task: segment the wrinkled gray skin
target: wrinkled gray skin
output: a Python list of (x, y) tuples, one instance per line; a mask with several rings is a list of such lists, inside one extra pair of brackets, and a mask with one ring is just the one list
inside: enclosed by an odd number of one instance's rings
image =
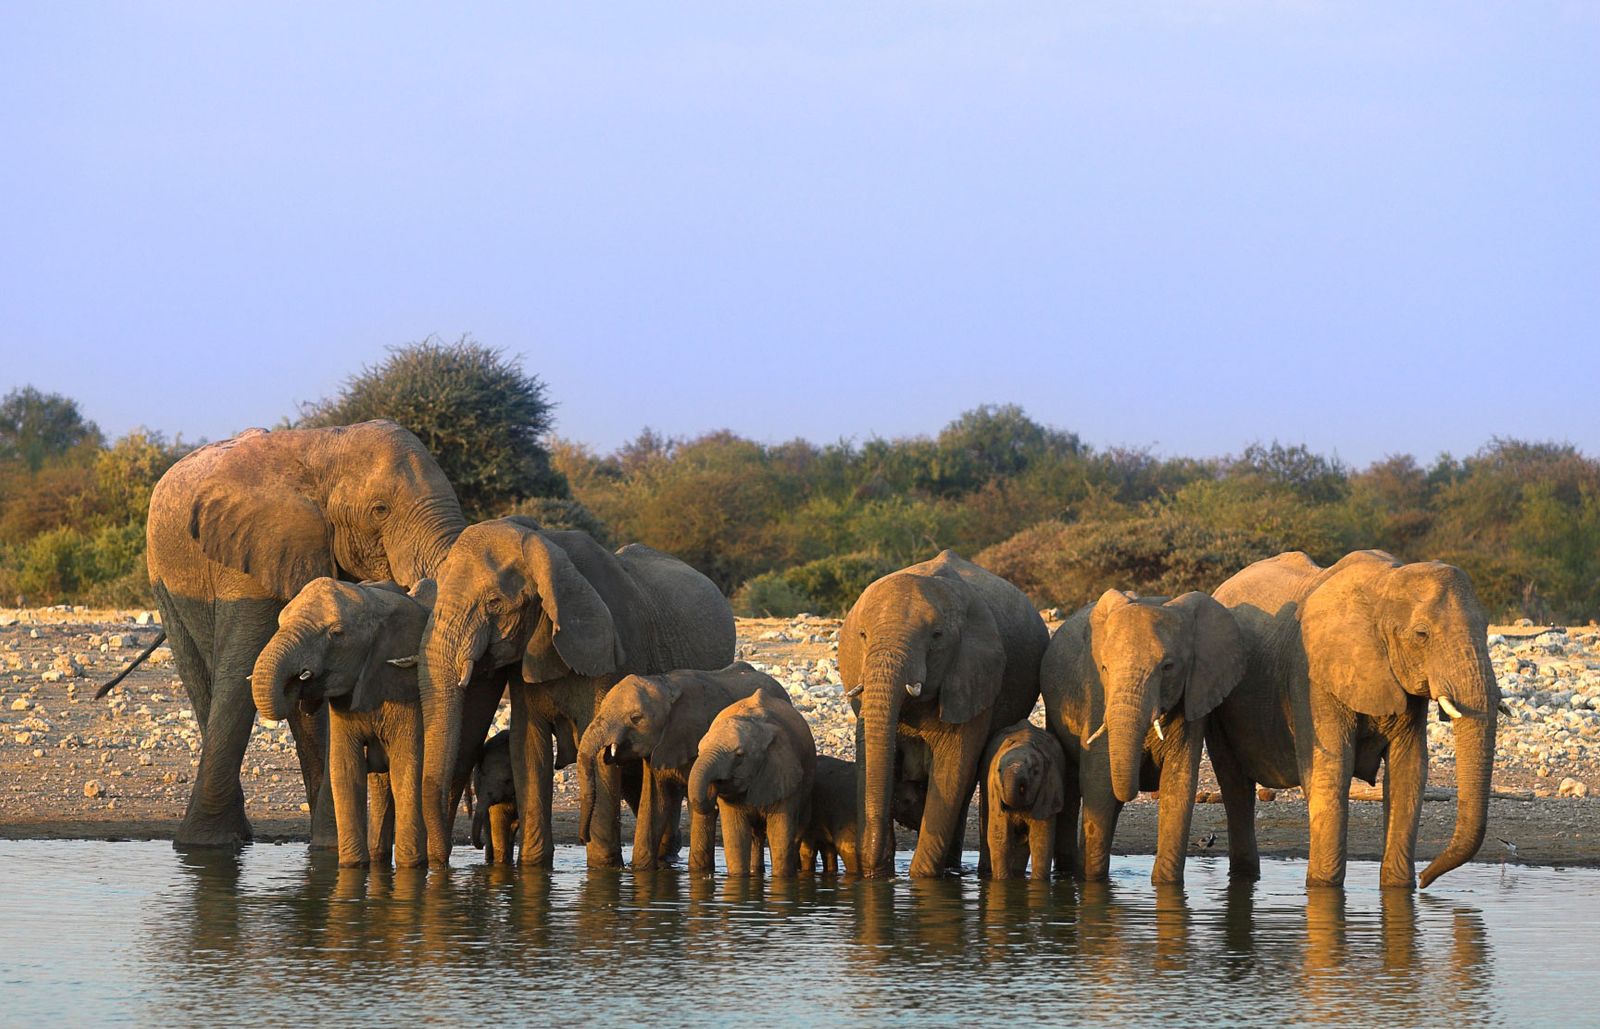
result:
[[(248, 678), (264, 645), (275, 633), (281, 608), (320, 575), (350, 580), (393, 580), (408, 588), (435, 570), (465, 523), (451, 484), (415, 436), (389, 421), (375, 421), (340, 428), (272, 431), (253, 429), (190, 453), (165, 473), (152, 492), (147, 530), (149, 576), (176, 664), (203, 735), (199, 763), (175, 846), (235, 846), (251, 838), (239, 773), (255, 714)], [(312, 816), (313, 846), (334, 846), (335, 824), (325, 777), (326, 747), (324, 720), (296, 709), (288, 712)]]
[[(471, 832), (472, 846), (485, 850), (485, 861), (490, 864), (512, 864), (514, 855), (514, 839), (518, 818), (514, 780), (510, 756), (510, 733), (502, 731), (489, 738), (483, 748), (473, 772), (473, 789), (476, 799)], [(485, 840), (485, 828), (489, 836)]]
[(992, 725), (1008, 725), (1027, 716), (1037, 699), (1039, 666), (1049, 635), (1033, 604), (1017, 588), (946, 549), (936, 558), (881, 578), (869, 586), (848, 613), (840, 634), (839, 659), (842, 679), (858, 714), (856, 756), (860, 777), (862, 820), (860, 859), (864, 878), (881, 878), (893, 875), (892, 799), (896, 783), (895, 756), (908, 744), (925, 748), (929, 762), (926, 803), (911, 867), (912, 876), (936, 876), (958, 867), (966, 816), (977, 779), (979, 761)]
[[(809, 815), (799, 850), (800, 871), (806, 874), (815, 873), (820, 858), (822, 874), (837, 877), (841, 868), (849, 876), (859, 876), (858, 858), (860, 822), (857, 788), (857, 770), (854, 762), (818, 754)], [(926, 793), (926, 778), (899, 778), (896, 783), (892, 817), (897, 824), (914, 832), (921, 823)]]
[(1457, 806), (1453, 838), (1420, 876), (1423, 887), (1474, 856), (1485, 833), (1500, 695), (1487, 649), (1487, 618), (1464, 571), (1438, 562), (1402, 564), (1386, 553), (1362, 550), (1323, 570), (1299, 551), (1251, 564), (1217, 589), (1214, 597), (1233, 611), (1251, 650), (1242, 684), (1212, 713), (1206, 743), (1227, 806), (1231, 875), (1252, 878), (1260, 876), (1254, 828), (1255, 785), (1304, 787), (1311, 821), (1307, 886), (1341, 886), (1345, 878), (1348, 789), (1353, 775), (1372, 783), (1383, 761), (1386, 835), (1380, 880), (1384, 887), (1413, 888), (1416, 833), (1427, 776), (1426, 721), (1431, 701), (1460, 712), (1452, 721), (1456, 756)]
[(1034, 880), (1049, 881), (1057, 828), (1057, 818), (1063, 809), (1065, 760), (1060, 744), (1054, 735), (1024, 720), (996, 732), (985, 751), (980, 796), (983, 809), (982, 823), (988, 828), (982, 845), (989, 851), (989, 870), (995, 879), (1021, 878), (1030, 872)]
[(699, 743), (698, 754), (690, 775), (687, 795), (692, 809), (690, 872), (708, 874), (712, 871), (715, 828), (720, 818), (726, 863), (729, 876), (760, 876), (763, 869), (763, 840), (771, 850), (773, 878), (791, 878), (798, 872), (801, 837), (807, 823), (815, 773), (816, 751), (810, 728), (781, 686), (774, 683), (720, 711)]
[[(1246, 643), (1229, 610), (1205, 594), (1194, 591), (1174, 599), (1138, 598), (1110, 589), (1097, 602), (1074, 613), (1054, 634), (1040, 670), (1048, 726), (1061, 742), (1067, 760), (1065, 814), (1058, 822), (1056, 861), (1061, 872), (1092, 881), (1106, 880), (1115, 828), (1122, 806), (1143, 790), (1159, 790), (1158, 839), (1152, 881), (1159, 883), (1182, 883), (1200, 758), (1207, 716), (1238, 684), (1245, 672)], [(1077, 812), (1081, 797), (1083, 816), (1083, 849), (1080, 855)]]
[(325, 577), (312, 580), (279, 614), (279, 628), (259, 655), (250, 678), (256, 707), (264, 719), (283, 720), (292, 710), (328, 705), (330, 783), (336, 815), (339, 859), (342, 866), (363, 866), (387, 849), (382, 841), (368, 849), (368, 773), (385, 773), (391, 794), (395, 855), (400, 868), (426, 864), (420, 803), (421, 725), (416, 676), (417, 653), (431, 600), (432, 580), (421, 580), (414, 598), (392, 583), (349, 584)]
[(577, 764), (580, 787), (580, 841), (589, 842), (597, 780), (607, 766), (639, 765), (640, 786), (632, 864), (637, 871), (651, 869), (675, 856), (680, 811), (699, 743), (720, 711), (763, 688), (781, 689), (775, 680), (742, 661), (716, 671), (688, 670), (625, 677), (608, 692), (579, 742)]
[[(512, 517), (472, 525), (461, 534), (438, 572), (439, 598), (425, 634), (420, 673), (425, 743), (423, 798), (431, 864), (447, 864), (456, 803), (470, 770), (454, 760), (462, 739), (482, 739), (498, 702), (499, 680), (479, 686), (484, 667), (506, 677), (512, 696), (511, 751), (520, 818), (518, 861), (524, 865), (549, 866), (552, 860), (551, 798), (554, 769), (575, 761), (578, 741), (608, 689), (624, 676), (685, 668), (720, 669), (734, 659), (735, 637), (731, 607), (713, 583), (681, 561), (639, 544), (627, 545), (613, 554), (580, 531), (543, 531), (529, 520)], [(587, 858), (593, 866), (621, 865), (620, 800), (625, 785), (618, 769), (609, 765), (596, 779)]]

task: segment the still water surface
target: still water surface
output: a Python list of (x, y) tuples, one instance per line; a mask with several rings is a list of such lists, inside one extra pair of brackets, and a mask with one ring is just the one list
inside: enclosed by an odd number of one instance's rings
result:
[(1224, 859), (1191, 858), (1185, 889), (1158, 889), (1148, 882), (1150, 858), (1117, 858), (1110, 886), (950, 881), (745, 883), (668, 873), (587, 872), (580, 847), (561, 849), (553, 875), (470, 865), (435, 873), (340, 870), (299, 846), (254, 846), (240, 855), (177, 855), (166, 843), (0, 842), (0, 1022), (11, 1025), (45, 1021), (234, 1024), (562, 1021), (664, 1025), (772, 1022), (968, 1025), (1005, 1016), (1025, 1024), (1100, 1021), (1108, 1024), (1591, 1025), (1600, 1020), (1600, 871), (1466, 866), (1425, 892), (1380, 891), (1375, 865), (1352, 864), (1349, 889), (1305, 891), (1303, 862), (1265, 862), (1262, 882), (1230, 887)]

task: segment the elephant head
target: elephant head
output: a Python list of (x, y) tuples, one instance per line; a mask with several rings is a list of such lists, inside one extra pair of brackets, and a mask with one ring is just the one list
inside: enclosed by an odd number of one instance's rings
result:
[(484, 829), (490, 829), (489, 841), (495, 863), (510, 863), (512, 853), (510, 828), (516, 817), (516, 801), (510, 752), (510, 732), (502, 731), (491, 737), (485, 744), (473, 773), (473, 790), (476, 800), (471, 831), (472, 846), (482, 849), (485, 845)]
[(192, 540), (214, 561), (246, 572), (284, 602), (317, 576), (396, 581), (408, 587), (435, 571), (465, 524), (455, 492), (437, 463), (413, 434), (390, 421), (380, 420), (333, 428), (275, 431), (252, 430), (189, 456), (210, 463), (202, 487), (183, 501), (190, 506), (183, 521)]
[(898, 723), (906, 705), (934, 712), (939, 720), (956, 726), (986, 713), (1000, 692), (1007, 656), (995, 617), (978, 591), (957, 577), (901, 571), (871, 583), (848, 613), (840, 634), (840, 673), (859, 715), (863, 754), (858, 755), (863, 797), (861, 848), (862, 874), (872, 878), (892, 868), (893, 831), (890, 823)]
[(1079, 699), (1082, 726), (1095, 727), (1086, 740), (1091, 747), (1103, 729), (1109, 751), (1112, 789), (1118, 801), (1131, 802), (1137, 796), (1146, 740), (1151, 732), (1161, 735), (1161, 723), (1169, 713), (1180, 712), (1186, 722), (1198, 721), (1216, 707), (1240, 682), (1246, 670), (1246, 643), (1231, 613), (1209, 595), (1195, 591), (1164, 602), (1159, 598), (1138, 599), (1111, 589), (1100, 597), (1088, 618), (1089, 654), (1094, 666), (1084, 680), (1089, 684), (1088, 695)]
[(1051, 735), (1024, 721), (1000, 731), (991, 745), (991, 753), (984, 766), (988, 771), (992, 799), (1002, 810), (1025, 813), (1037, 818), (1054, 817), (1064, 805), (1063, 773), (1064, 761), (1060, 743)]
[(1326, 691), (1356, 713), (1377, 717), (1403, 714), (1413, 697), (1432, 699), (1453, 726), (1458, 789), (1456, 818), (1451, 841), (1419, 877), (1423, 887), (1471, 858), (1481, 846), (1485, 832), (1500, 696), (1487, 646), (1487, 617), (1465, 572), (1437, 561), (1402, 565), (1387, 556), (1363, 553), (1350, 556), (1333, 566), (1305, 599), (1300, 614), (1306, 671), (1313, 691)]
[(684, 726), (673, 726), (673, 711), (685, 692), (672, 675), (629, 675), (618, 682), (607, 694), (581, 738), (577, 755), (580, 771), (580, 839), (587, 843), (594, 802), (595, 763), (611, 764), (648, 760), (654, 768), (680, 768), (690, 766), (695, 760), (698, 735), (691, 735)]
[(701, 814), (713, 812), (718, 799), (761, 810), (772, 806), (798, 789), (805, 773), (798, 756), (788, 744), (782, 728), (765, 708), (768, 704), (791, 704), (786, 695), (779, 698), (766, 686), (762, 690), (731, 705), (720, 712), (699, 742), (688, 786), (688, 802)]
[(565, 547), (584, 545), (611, 559), (611, 555), (582, 532), (545, 533), (523, 519), (504, 518), (467, 527), (453, 545), (438, 574), (438, 599), (424, 633), (419, 678), (424, 729), (423, 804), (431, 840), (446, 840), (449, 802), (463, 706), (462, 694), (476, 671), (518, 665), (523, 682), (540, 683), (572, 675), (602, 677), (618, 673), (627, 657), (617, 620), (598, 590), (579, 569)]
[[(391, 583), (350, 584), (322, 576), (307, 584), (280, 612), (277, 631), (259, 655), (251, 676), (252, 692), (261, 717), (277, 720), (287, 718), (296, 703), (311, 710), (324, 701), (354, 711), (372, 710), (386, 700), (415, 697), (417, 654), (427, 617), (425, 603)], [(431, 590), (431, 581), (423, 580), (417, 593), (424, 599)]]

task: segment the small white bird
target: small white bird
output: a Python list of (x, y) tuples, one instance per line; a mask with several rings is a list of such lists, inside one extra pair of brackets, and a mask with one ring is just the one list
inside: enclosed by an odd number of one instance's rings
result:
[(1510, 855), (1514, 857), (1518, 854), (1518, 849), (1515, 843), (1504, 838), (1496, 837)]
[(1205, 836), (1197, 838), (1194, 842), (1195, 846), (1201, 849), (1209, 849), (1215, 844), (1217, 837), (1214, 831)]

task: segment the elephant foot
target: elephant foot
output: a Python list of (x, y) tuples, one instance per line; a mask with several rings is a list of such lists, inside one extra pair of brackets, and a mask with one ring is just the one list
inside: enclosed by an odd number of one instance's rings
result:
[(1261, 876), (1259, 859), (1230, 861), (1229, 878), (1233, 880), (1244, 881), (1259, 881)]
[(1391, 889), (1414, 890), (1416, 886), (1415, 876), (1404, 872), (1398, 872), (1392, 873), (1384, 869), (1380, 874), (1380, 887), (1384, 889)]
[(1152, 885), (1163, 885), (1182, 886), (1184, 882), (1184, 876), (1182, 872), (1175, 873), (1157, 873), (1153, 872), (1151, 878)]
[(368, 858), (363, 857), (358, 859), (340, 859), (338, 865), (341, 868), (364, 868), (369, 867), (370, 863)]
[(1308, 889), (1323, 888), (1342, 888), (1344, 884), (1344, 874), (1320, 876), (1308, 872), (1305, 885)]
[(589, 868), (621, 868), (624, 864), (620, 848), (611, 849), (591, 844), (587, 849), (587, 863)]
[(234, 817), (202, 821), (186, 819), (180, 825), (174, 836), (174, 849), (181, 850), (195, 848), (223, 848), (236, 850), (253, 840), (253, 830), (248, 820), (242, 814)]

